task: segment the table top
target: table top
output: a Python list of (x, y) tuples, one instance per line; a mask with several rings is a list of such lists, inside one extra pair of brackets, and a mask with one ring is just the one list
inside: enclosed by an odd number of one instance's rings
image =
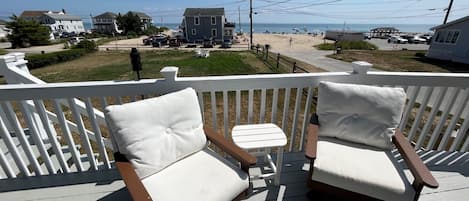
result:
[(282, 130), (277, 125), (270, 123), (265, 124), (257, 124), (239, 125), (235, 126), (232, 130), (232, 138), (234, 143), (238, 146), (244, 149), (264, 148), (277, 147), (281, 147), (286, 145), (287, 141), (286, 136)]

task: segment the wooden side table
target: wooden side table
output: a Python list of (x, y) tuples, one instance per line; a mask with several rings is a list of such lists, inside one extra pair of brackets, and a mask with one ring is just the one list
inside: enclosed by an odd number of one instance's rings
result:
[[(266, 124), (257, 124), (239, 125), (235, 126), (232, 130), (232, 138), (234, 143), (241, 148), (247, 150), (252, 154), (256, 156), (264, 156), (266, 161), (272, 170), (272, 173), (263, 174), (254, 176), (253, 178), (267, 178), (274, 177), (274, 184), (279, 186), (280, 180), (280, 175), (282, 167), (283, 159), (283, 148), (286, 144), (287, 140), (286, 136), (282, 130), (274, 124), (268, 123)], [(277, 148), (277, 158), (275, 165), (270, 155), (271, 148)]]

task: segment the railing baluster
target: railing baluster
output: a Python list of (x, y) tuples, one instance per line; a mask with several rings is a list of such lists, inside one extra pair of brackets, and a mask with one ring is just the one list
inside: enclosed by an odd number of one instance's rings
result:
[(460, 90), (460, 88), (456, 88), (451, 94), (450, 92), (448, 100), (446, 107), (443, 110), (443, 112), (441, 116), (440, 117), (440, 121), (434, 130), (428, 144), (427, 143), (426, 149), (433, 149), (433, 147), (435, 144), (440, 134), (441, 129), (443, 128), (446, 122), (448, 115), (450, 112), (457, 97), (457, 95)]
[(101, 159), (103, 162), (106, 169), (110, 169), (111, 167), (108, 155), (106, 151), (99, 125), (95, 117), (94, 109), (92, 104), (91, 102), (91, 98), (87, 97), (85, 101), (86, 107), (88, 114), (94, 133), (96, 141), (96, 143), (98, 147)]
[(117, 96), (115, 97), (116, 103), (116, 104), (121, 105), (123, 104), (122, 97), (121, 96)]
[(253, 89), (249, 89), (248, 94), (248, 124), (252, 124), (253, 120), (253, 93), (254, 93)]
[(286, 88), (285, 91), (284, 96), (285, 94), (284, 101), (283, 115), (282, 120), (282, 129), (286, 134), (287, 124), (288, 112), (289, 108), (290, 98), (291, 89), (290, 88)]
[(107, 97), (101, 96), (100, 99), (102, 111), (105, 111), (105, 107), (106, 108), (108, 104), (106, 98)]
[[(457, 137), (456, 138), (451, 146), (449, 151), (456, 151), (462, 140), (467, 134), (467, 133), (469, 126), (469, 112), (467, 112), (466, 117), (465, 115), (464, 121), (459, 130), (457, 133)], [(469, 141), (469, 137), (467, 137), (468, 142)]]
[(204, 110), (205, 112), (204, 99), (203, 92), (199, 92), (201, 91), (197, 92), (198, 99), (201, 111), (202, 117), (202, 122), (205, 122), (205, 117)]
[(5, 112), (6, 116), (6, 117), (10, 123), (10, 125), (12, 125), (16, 135), (20, 142), (27, 158), (28, 158), (30, 164), (36, 176), (42, 175), (44, 174), (40, 167), (40, 166), (32, 150), (32, 148), (28, 140), (18, 119), (12, 106), (9, 102), (2, 102), (1, 104)]
[[(111, 139), (112, 147), (115, 152), (119, 151), (119, 149), (117, 143), (117, 142), (114, 137), (111, 130), (107, 125), (106, 123), (106, 128), (109, 134), (109, 138)], [(106, 108), (108, 105), (105, 97), (101, 97), (101, 104), (103, 108)], [(102, 110), (105, 111), (105, 109)]]
[(427, 121), (422, 129), (420, 133), (420, 135), (415, 146), (415, 148), (416, 150), (423, 146), (424, 141), (427, 136), (430, 129), (432, 127), (433, 121), (435, 117), (438, 112), (443, 99), (444, 99), (445, 96), (443, 95), (447, 93), (448, 88), (440, 88), (440, 90), (438, 90), (438, 95), (437, 93), (436, 99), (433, 105), (430, 113), (428, 117), (427, 116)]
[(296, 95), (295, 106), (293, 116), (292, 126), (291, 135), (291, 141), (289, 149), (291, 152), (294, 148), (295, 141), (296, 136), (296, 132), (298, 123), (298, 117), (301, 105), (301, 97), (303, 89), (301, 88), (297, 88)]
[(27, 166), (21, 156), (6, 126), (6, 125), (1, 117), (0, 120), (0, 135), (8, 150), (20, 171), (26, 176), (31, 176), (31, 174), (28, 169)]
[(278, 88), (274, 88), (273, 90), (272, 103), (272, 110), (271, 119), (271, 123), (276, 124), (277, 124), (277, 110), (278, 104), (277, 106), (278, 102), (278, 92), (279, 92)]
[[(0, 164), (8, 179), (9, 178), (16, 178), (16, 175), (12, 169), (3, 151), (0, 147)], [(4, 179), (2, 178), (0, 177), (0, 179)]]
[(131, 102), (136, 102), (137, 100), (136, 96), (135, 95), (131, 95), (130, 98), (131, 98)]
[[(462, 152), (467, 152), (469, 149), (469, 137), (466, 137), (466, 139), (461, 149), (459, 150)], [(467, 127), (467, 125), (465, 131), (466, 134), (468, 130)]]
[[(419, 93), (420, 89), (420, 87), (418, 86), (416, 86), (412, 92), (409, 92), (410, 90), (410, 88), (408, 88), (407, 93), (409, 100), (406, 105), (404, 111), (399, 128), (402, 131), (404, 131), (404, 127), (405, 128), (412, 109), (415, 103), (415, 101)], [(410, 95), (408, 94), (410, 93)]]
[(215, 91), (212, 91), (210, 92), (211, 96), (211, 102), (212, 118), (212, 126), (214, 130), (217, 130), (217, 113), (216, 100), (216, 96)]
[(241, 92), (240, 90), (236, 90), (236, 125), (239, 125), (240, 124), (240, 120), (241, 106)]
[(408, 140), (411, 141), (412, 141), (416, 132), (419, 127), (421, 121), (427, 107), (428, 102), (434, 89), (433, 87), (427, 87), (424, 92), (423, 99), (421, 103), (418, 111), (415, 117), (414, 121), (410, 130), (408, 134)]
[(72, 112), (72, 115), (77, 125), (80, 134), (80, 138), (82, 142), (82, 145), (87, 155), (88, 159), (89, 162), (93, 170), (98, 170), (98, 169), (92, 148), (87, 134), (86, 133), (84, 123), (78, 110), (75, 104), (75, 100), (71, 98), (67, 99), (69, 106)]
[(63, 172), (66, 173), (70, 172), (70, 170), (66, 162), (64, 155), (62, 151), (61, 146), (57, 139), (55, 131), (55, 128), (53, 128), (50, 121), (46, 114), (45, 106), (42, 100), (33, 100), (36, 109), (38, 113), (44, 128), (48, 137), (48, 140), (52, 147), (52, 149), (55, 154), (60, 166), (61, 166)]
[(305, 105), (303, 121), (303, 125), (302, 126), (300, 142), (299, 146), (299, 151), (303, 151), (303, 147), (305, 142), (305, 137), (307, 134), (307, 127), (309, 123), (309, 116), (312, 102), (313, 94), (313, 87), (309, 87)]
[(266, 101), (266, 89), (261, 89), (261, 97), (260, 110), (259, 119), (259, 123), (265, 123), (265, 117)]
[(226, 90), (224, 90), (223, 93), (223, 118), (224, 134), (226, 139), (228, 139), (228, 125), (229, 121), (228, 116), (228, 94)]
[(28, 126), (30, 131), (30, 135), (35, 143), (37, 148), (38, 149), (47, 169), (50, 175), (51, 174), (56, 174), (55, 169), (55, 168), (52, 163), (50, 156), (48, 154), (37, 127), (36, 126), (30, 114), (31, 112), (27, 105), (26, 101), (20, 101), (20, 108), (23, 114), (23, 116)]
[(461, 104), (457, 105), (457, 107), (455, 111), (455, 114), (452, 115), (452, 117), (451, 121), (447, 127), (446, 131), (443, 136), (441, 142), (440, 142), (437, 150), (439, 151), (444, 150), (447, 144), (448, 140), (451, 135), (456, 124), (459, 120), (459, 118), (464, 110), (466, 106), (469, 99), (469, 89), (467, 89), (461, 94), (463, 94), (463, 98), (462, 96), (463, 101)]
[(57, 100), (53, 100), (53, 105), (54, 109), (56, 112), (59, 124), (63, 133), (63, 136), (68, 145), (73, 161), (78, 171), (82, 173), (83, 169), (82, 163), (80, 159), (80, 156), (75, 143), (72, 137), (70, 129), (67, 123), (67, 121), (62, 109), (61, 106)]

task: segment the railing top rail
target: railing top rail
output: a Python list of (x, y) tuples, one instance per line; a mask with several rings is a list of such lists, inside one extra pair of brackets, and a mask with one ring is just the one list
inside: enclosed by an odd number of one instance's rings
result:
[(347, 83), (383, 85), (420, 86), (451, 87), (469, 88), (469, 73), (428, 73), (406, 72), (381, 72), (371, 71), (366, 74), (355, 74), (348, 72), (297, 73), (293, 74), (271, 74), (249, 75), (219, 76), (189, 77), (177, 77), (177, 68), (173, 67), (169, 67), (162, 70), (165, 79), (148, 79), (137, 81), (101, 81), (38, 84), (4, 85), (0, 85), (0, 101), (13, 100), (41, 99), (54, 98), (84, 97), (95, 96), (118, 96), (133, 95), (155, 93), (163, 93), (187, 87), (192, 87), (199, 91), (216, 91), (273, 88), (293, 88), (306, 87), (316, 85), (321, 81), (331, 81)]

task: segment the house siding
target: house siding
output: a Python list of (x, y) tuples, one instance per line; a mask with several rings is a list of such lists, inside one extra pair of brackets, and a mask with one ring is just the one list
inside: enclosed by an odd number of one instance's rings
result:
[[(186, 32), (185, 30), (186, 35), (186, 39), (190, 42), (199, 42), (203, 41), (204, 38), (207, 38), (212, 37), (214, 41), (219, 42), (223, 41), (223, 29), (224, 21), (223, 16), (215, 16), (216, 20), (216, 24), (212, 26), (211, 19), (212, 16), (198, 16), (199, 18), (199, 25), (195, 25), (195, 23), (194, 18), (197, 16), (186, 16), (184, 22), (186, 26)], [(216, 29), (217, 35), (218, 36), (213, 37), (212, 34), (212, 29)], [(192, 29), (196, 29), (196, 33), (194, 36), (192, 33)]]
[[(427, 54), (427, 57), (436, 59), (447, 60), (469, 64), (469, 20), (446, 27), (435, 30), (435, 34)], [(459, 37), (455, 43), (439, 43), (436, 39), (437, 33), (440, 31), (450, 31), (448, 30), (455, 31), (455, 30), (459, 31)]]

